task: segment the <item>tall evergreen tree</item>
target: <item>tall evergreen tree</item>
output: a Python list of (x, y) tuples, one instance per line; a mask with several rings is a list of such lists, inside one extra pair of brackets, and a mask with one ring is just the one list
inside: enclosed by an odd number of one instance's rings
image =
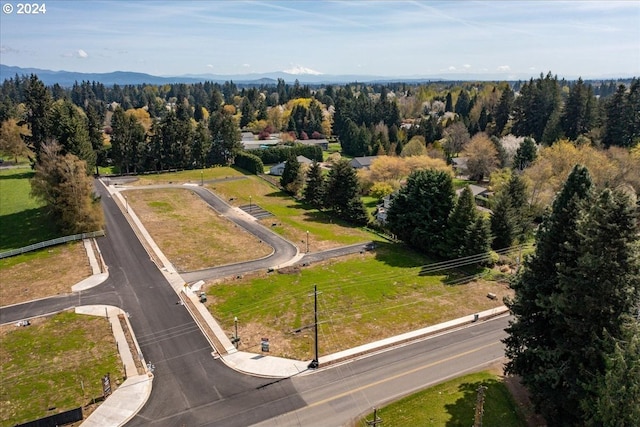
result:
[(582, 207), (591, 196), (591, 179), (586, 168), (577, 165), (570, 174), (562, 189), (554, 201), (551, 212), (545, 217), (537, 233), (535, 253), (526, 259), (521, 273), (512, 281), (511, 286), (515, 293), (514, 297), (505, 301), (514, 317), (506, 330), (509, 335), (505, 340), (507, 357), (506, 372), (521, 376), (524, 385), (528, 388), (537, 410), (545, 416), (548, 422), (559, 419), (559, 403), (564, 399), (565, 385), (560, 381), (561, 377), (557, 371), (563, 364), (558, 355), (556, 338), (564, 335), (562, 328), (566, 325), (557, 316), (554, 300), (558, 298), (560, 290), (558, 266), (563, 265), (567, 268), (575, 266), (577, 261), (570, 247), (577, 246), (578, 240), (577, 228), (582, 215)]
[(446, 112), (453, 112), (453, 105), (451, 92), (448, 92), (446, 96), (445, 111)]
[[(513, 115), (513, 125), (512, 130), (515, 135), (520, 136), (531, 136), (537, 141), (543, 141), (543, 134), (546, 130), (546, 141), (553, 142), (552, 138), (556, 136), (559, 127), (561, 98), (559, 85), (556, 77), (549, 72), (546, 76), (540, 75), (540, 77), (534, 81), (533, 79), (523, 85), (520, 91), (520, 96), (514, 100)], [(554, 121), (550, 125), (549, 122), (555, 112)]]
[(391, 232), (395, 234), (403, 241), (426, 254), (439, 256), (443, 254), (443, 248), (446, 238), (447, 222), (454, 205), (455, 194), (451, 176), (443, 171), (429, 169), (427, 170), (418, 170), (411, 173), (407, 180), (407, 184), (399, 190), (387, 213), (387, 224)]
[(26, 137), (27, 146), (36, 154), (36, 162), (39, 158), (40, 148), (44, 144), (48, 137), (49, 126), (48, 117), (51, 108), (52, 102), (51, 94), (42, 81), (33, 73), (26, 82), (25, 91), (26, 122), (32, 135)]
[(506, 193), (497, 194), (490, 218), (490, 228), (493, 236), (492, 247), (497, 250), (507, 248), (512, 246), (514, 238), (513, 213), (511, 207), (511, 201)]
[(460, 194), (457, 200), (454, 208), (449, 216), (443, 253), (445, 257), (453, 259), (471, 255), (468, 251), (467, 244), (469, 240), (469, 235), (478, 215), (472, 192), (467, 185)]
[(96, 155), (96, 174), (98, 174), (98, 166), (106, 166), (106, 159), (103, 134), (102, 130), (103, 128), (103, 120), (93, 104), (89, 104), (86, 109), (87, 125), (89, 136), (89, 140), (93, 150)]
[(191, 153), (191, 162), (194, 168), (202, 168), (206, 166), (206, 158), (211, 146), (211, 138), (207, 128), (203, 122), (198, 122), (195, 131), (193, 139), (193, 144), (190, 151)]
[(593, 403), (598, 398), (592, 391), (606, 373), (605, 356), (614, 352), (612, 340), (623, 338), (624, 320), (635, 313), (640, 302), (640, 254), (638, 245), (640, 233), (634, 204), (624, 192), (605, 189), (585, 212), (584, 216), (578, 224), (577, 238), (568, 242), (566, 246), (573, 262), (558, 264), (558, 294), (550, 302), (555, 317), (560, 322), (553, 337), (555, 344), (554, 352), (562, 362), (561, 366), (555, 368), (554, 372), (563, 388), (562, 399), (553, 402), (562, 425), (583, 425), (585, 420), (580, 406), (587, 402)]
[(307, 181), (304, 190), (304, 199), (308, 204), (317, 208), (321, 208), (323, 206), (325, 185), (324, 178), (322, 171), (318, 162), (314, 161), (307, 172)]
[(518, 174), (512, 173), (508, 183), (496, 197), (496, 202), (491, 217), (491, 229), (494, 237), (493, 244), (493, 249), (501, 249), (509, 247), (516, 241), (523, 243), (531, 227), (531, 222), (529, 204), (527, 199), (526, 188), (524, 181)]
[(470, 109), (470, 105), (471, 101), (468, 92), (462, 88), (459, 95), (455, 105), (455, 113), (458, 114), (462, 117), (468, 117)]
[(63, 155), (69, 153), (76, 156), (87, 163), (87, 171), (91, 174), (96, 164), (96, 155), (92, 147), (87, 126), (86, 118), (78, 107), (68, 100), (59, 100), (53, 104), (49, 113), (50, 123), (48, 133), (51, 138), (57, 140), (61, 147)]
[(595, 104), (591, 85), (585, 85), (582, 79), (580, 78), (571, 88), (562, 114), (561, 121), (562, 128), (566, 137), (575, 141), (578, 136), (587, 133), (591, 128), (593, 124)]
[(338, 217), (359, 225), (365, 225), (368, 221), (368, 215), (365, 207), (359, 195), (359, 185), (356, 172), (347, 159), (341, 159), (335, 163), (333, 167), (328, 173), (325, 194), (324, 206), (328, 209), (332, 210)]
[(625, 322), (623, 329), (623, 338), (614, 341), (612, 345), (613, 351), (605, 356), (605, 372), (603, 376), (597, 379), (595, 385), (592, 389), (592, 399), (585, 399), (582, 404), (586, 420), (585, 425), (589, 427), (610, 426), (633, 426), (640, 418), (640, 368), (640, 323), (632, 317)]
[(231, 164), (237, 152), (242, 149), (240, 131), (232, 115), (222, 110), (211, 115), (209, 123), (209, 128), (213, 139), (208, 159), (214, 164), (228, 165)]
[(503, 131), (510, 118), (512, 108), (514, 100), (514, 93), (510, 86), (507, 86), (502, 93), (498, 106), (496, 110), (495, 119), (495, 134), (499, 136)]
[(513, 168), (521, 171), (530, 166), (535, 160), (537, 156), (537, 147), (535, 143), (532, 138), (526, 137), (517, 149), (513, 161)]
[(465, 256), (487, 253), (490, 251), (492, 239), (490, 225), (483, 215), (478, 215), (475, 220), (470, 226), (467, 235), (467, 240), (465, 243), (465, 251), (463, 252)]
[[(111, 121), (112, 132), (111, 135), (111, 156), (115, 164), (119, 169), (121, 173), (128, 173), (135, 172), (140, 163), (142, 152), (146, 136), (143, 126), (138, 122), (134, 116), (125, 113), (123, 109), (118, 107), (114, 112)], [(162, 168), (162, 158), (158, 152), (154, 158), (160, 165), (160, 171)]]
[(300, 164), (292, 151), (290, 151), (286, 161), (283, 173), (280, 179), (280, 185), (288, 192), (293, 195), (296, 195), (302, 187), (302, 174)]

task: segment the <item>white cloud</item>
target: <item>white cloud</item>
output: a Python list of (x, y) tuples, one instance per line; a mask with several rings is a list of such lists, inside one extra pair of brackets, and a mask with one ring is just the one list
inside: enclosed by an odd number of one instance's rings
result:
[(10, 47), (10, 46), (5, 45), (1, 45), (0, 48), (0, 53), (6, 54), (9, 53), (19, 53), (19, 51)]
[(448, 69), (450, 71), (455, 71), (456, 69), (456, 67), (454, 66), (449, 66)]
[(207, 64), (206, 67), (210, 69), (213, 69), (214, 68), (213, 64)]
[(469, 64), (465, 64), (462, 66), (466, 69), (470, 69), (471, 67), (471, 65)]
[(309, 68), (298, 65), (297, 65), (287, 70), (284, 70), (285, 73), (299, 75), (305, 74), (310, 75), (320, 75), (324, 73)]
[(246, 68), (250, 68), (250, 64), (246, 63), (245, 63), (241, 65), (243, 66), (242, 67)]
[(511, 69), (509, 65), (502, 65), (497, 67), (497, 71), (502, 72), (507, 72), (511, 70)]
[(77, 56), (80, 58), (88, 58), (89, 54), (88, 56), (87, 52), (82, 49), (79, 49), (77, 52)]

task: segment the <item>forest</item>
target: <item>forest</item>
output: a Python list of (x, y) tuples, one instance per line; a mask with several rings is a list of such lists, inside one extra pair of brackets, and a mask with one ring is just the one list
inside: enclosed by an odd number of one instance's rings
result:
[[(508, 373), (521, 376), (536, 408), (550, 425), (567, 426), (635, 425), (640, 417), (640, 274), (638, 202), (640, 191), (640, 80), (564, 81), (549, 73), (523, 82), (453, 82), (322, 85), (278, 84), (238, 87), (233, 82), (184, 85), (106, 87), (96, 82), (78, 82), (72, 87), (46, 86), (34, 75), (6, 79), (0, 88), (0, 150), (6, 163), (28, 157), (35, 171), (31, 181), (32, 195), (44, 201), (62, 229), (71, 233), (98, 230), (103, 222), (99, 201), (93, 197), (91, 174), (135, 174), (234, 165), (256, 175), (265, 173), (265, 165), (287, 160), (278, 184), (287, 193), (307, 204), (355, 225), (370, 225), (436, 260), (470, 257), (491, 263), (498, 250), (533, 242), (533, 252), (518, 262), (518, 270), (509, 283), (514, 295), (505, 301), (512, 315), (505, 340)], [(363, 196), (390, 201), (385, 220), (374, 223), (364, 205)], [(350, 158), (375, 155), (369, 167), (355, 171)], [(333, 146), (330, 153), (308, 143), (314, 141)], [(304, 167), (295, 160), (301, 154), (313, 163)], [(485, 192), (488, 196), (476, 197), (470, 185)], [(244, 149), (247, 141), (268, 147)]]

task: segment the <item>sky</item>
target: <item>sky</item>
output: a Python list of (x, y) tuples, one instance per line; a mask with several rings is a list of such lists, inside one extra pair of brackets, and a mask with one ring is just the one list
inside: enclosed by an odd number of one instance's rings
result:
[(549, 71), (561, 78), (587, 78), (640, 76), (640, 0), (614, 1), (504, 1), (500, 0), (478, 1), (377, 1), (373, 0), (307, 1), (176, 0), (168, 1), (29, 0), (46, 7), (46, 13), (19, 14), (20, 2), (0, 0), (0, 63), (13, 66), (82, 72), (136, 71), (161, 76), (202, 75), (208, 74), (231, 75), (280, 71), (308, 73), (417, 77), (437, 76), (461, 78), (477, 74), (506, 79), (525, 76), (535, 77)]

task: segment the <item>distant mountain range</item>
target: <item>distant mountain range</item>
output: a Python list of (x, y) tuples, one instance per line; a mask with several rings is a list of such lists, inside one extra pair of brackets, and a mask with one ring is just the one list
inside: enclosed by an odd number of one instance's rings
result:
[[(503, 81), (507, 78), (495, 75), (483, 74), (452, 74), (441, 76), (386, 76), (364, 75), (332, 75), (316, 73), (305, 73), (304, 69), (293, 72), (279, 72), (227, 75), (208, 74), (204, 75), (158, 76), (142, 73), (123, 71), (118, 71), (106, 73), (86, 73), (66, 71), (56, 71), (34, 68), (24, 68), (0, 64), (0, 81), (19, 75), (25, 75), (36, 74), (47, 85), (59, 84), (64, 87), (71, 87), (75, 82), (94, 81), (109, 86), (116, 84), (123, 85), (151, 84), (156, 85), (175, 83), (195, 83), (207, 81), (222, 83), (229, 81), (242, 85), (276, 84), (278, 79), (283, 79), (287, 84), (292, 84), (297, 80), (302, 84), (341, 84), (355, 82), (378, 83), (395, 82), (418, 83), (441, 81)], [(526, 80), (536, 76), (523, 75), (510, 77), (509, 81)], [(601, 79), (616, 79), (623, 76), (602, 76)], [(573, 77), (563, 76), (569, 80), (577, 79), (577, 76)]]
[[(292, 84), (297, 80), (302, 84), (320, 84), (360, 82), (424, 82), (450, 80), (463, 80), (462, 78), (444, 79), (440, 77), (421, 77), (417, 76), (405, 77), (397, 77), (366, 75), (338, 75), (278, 72), (229, 75), (208, 74), (204, 75), (158, 76), (142, 73), (123, 71), (118, 71), (106, 73), (86, 73), (66, 71), (56, 71), (34, 68), (24, 68), (0, 64), (0, 81), (19, 75), (25, 75), (36, 74), (47, 85), (58, 84), (65, 87), (72, 86), (75, 82), (90, 81), (95, 81), (109, 86), (114, 84), (123, 85), (151, 84), (156, 85), (171, 83), (194, 83), (208, 81), (219, 83), (230, 81), (242, 85), (276, 84), (278, 79), (283, 79), (287, 84)], [(464, 80), (472, 80), (475, 76), (465, 76)], [(485, 77), (480, 80), (489, 80)]]

